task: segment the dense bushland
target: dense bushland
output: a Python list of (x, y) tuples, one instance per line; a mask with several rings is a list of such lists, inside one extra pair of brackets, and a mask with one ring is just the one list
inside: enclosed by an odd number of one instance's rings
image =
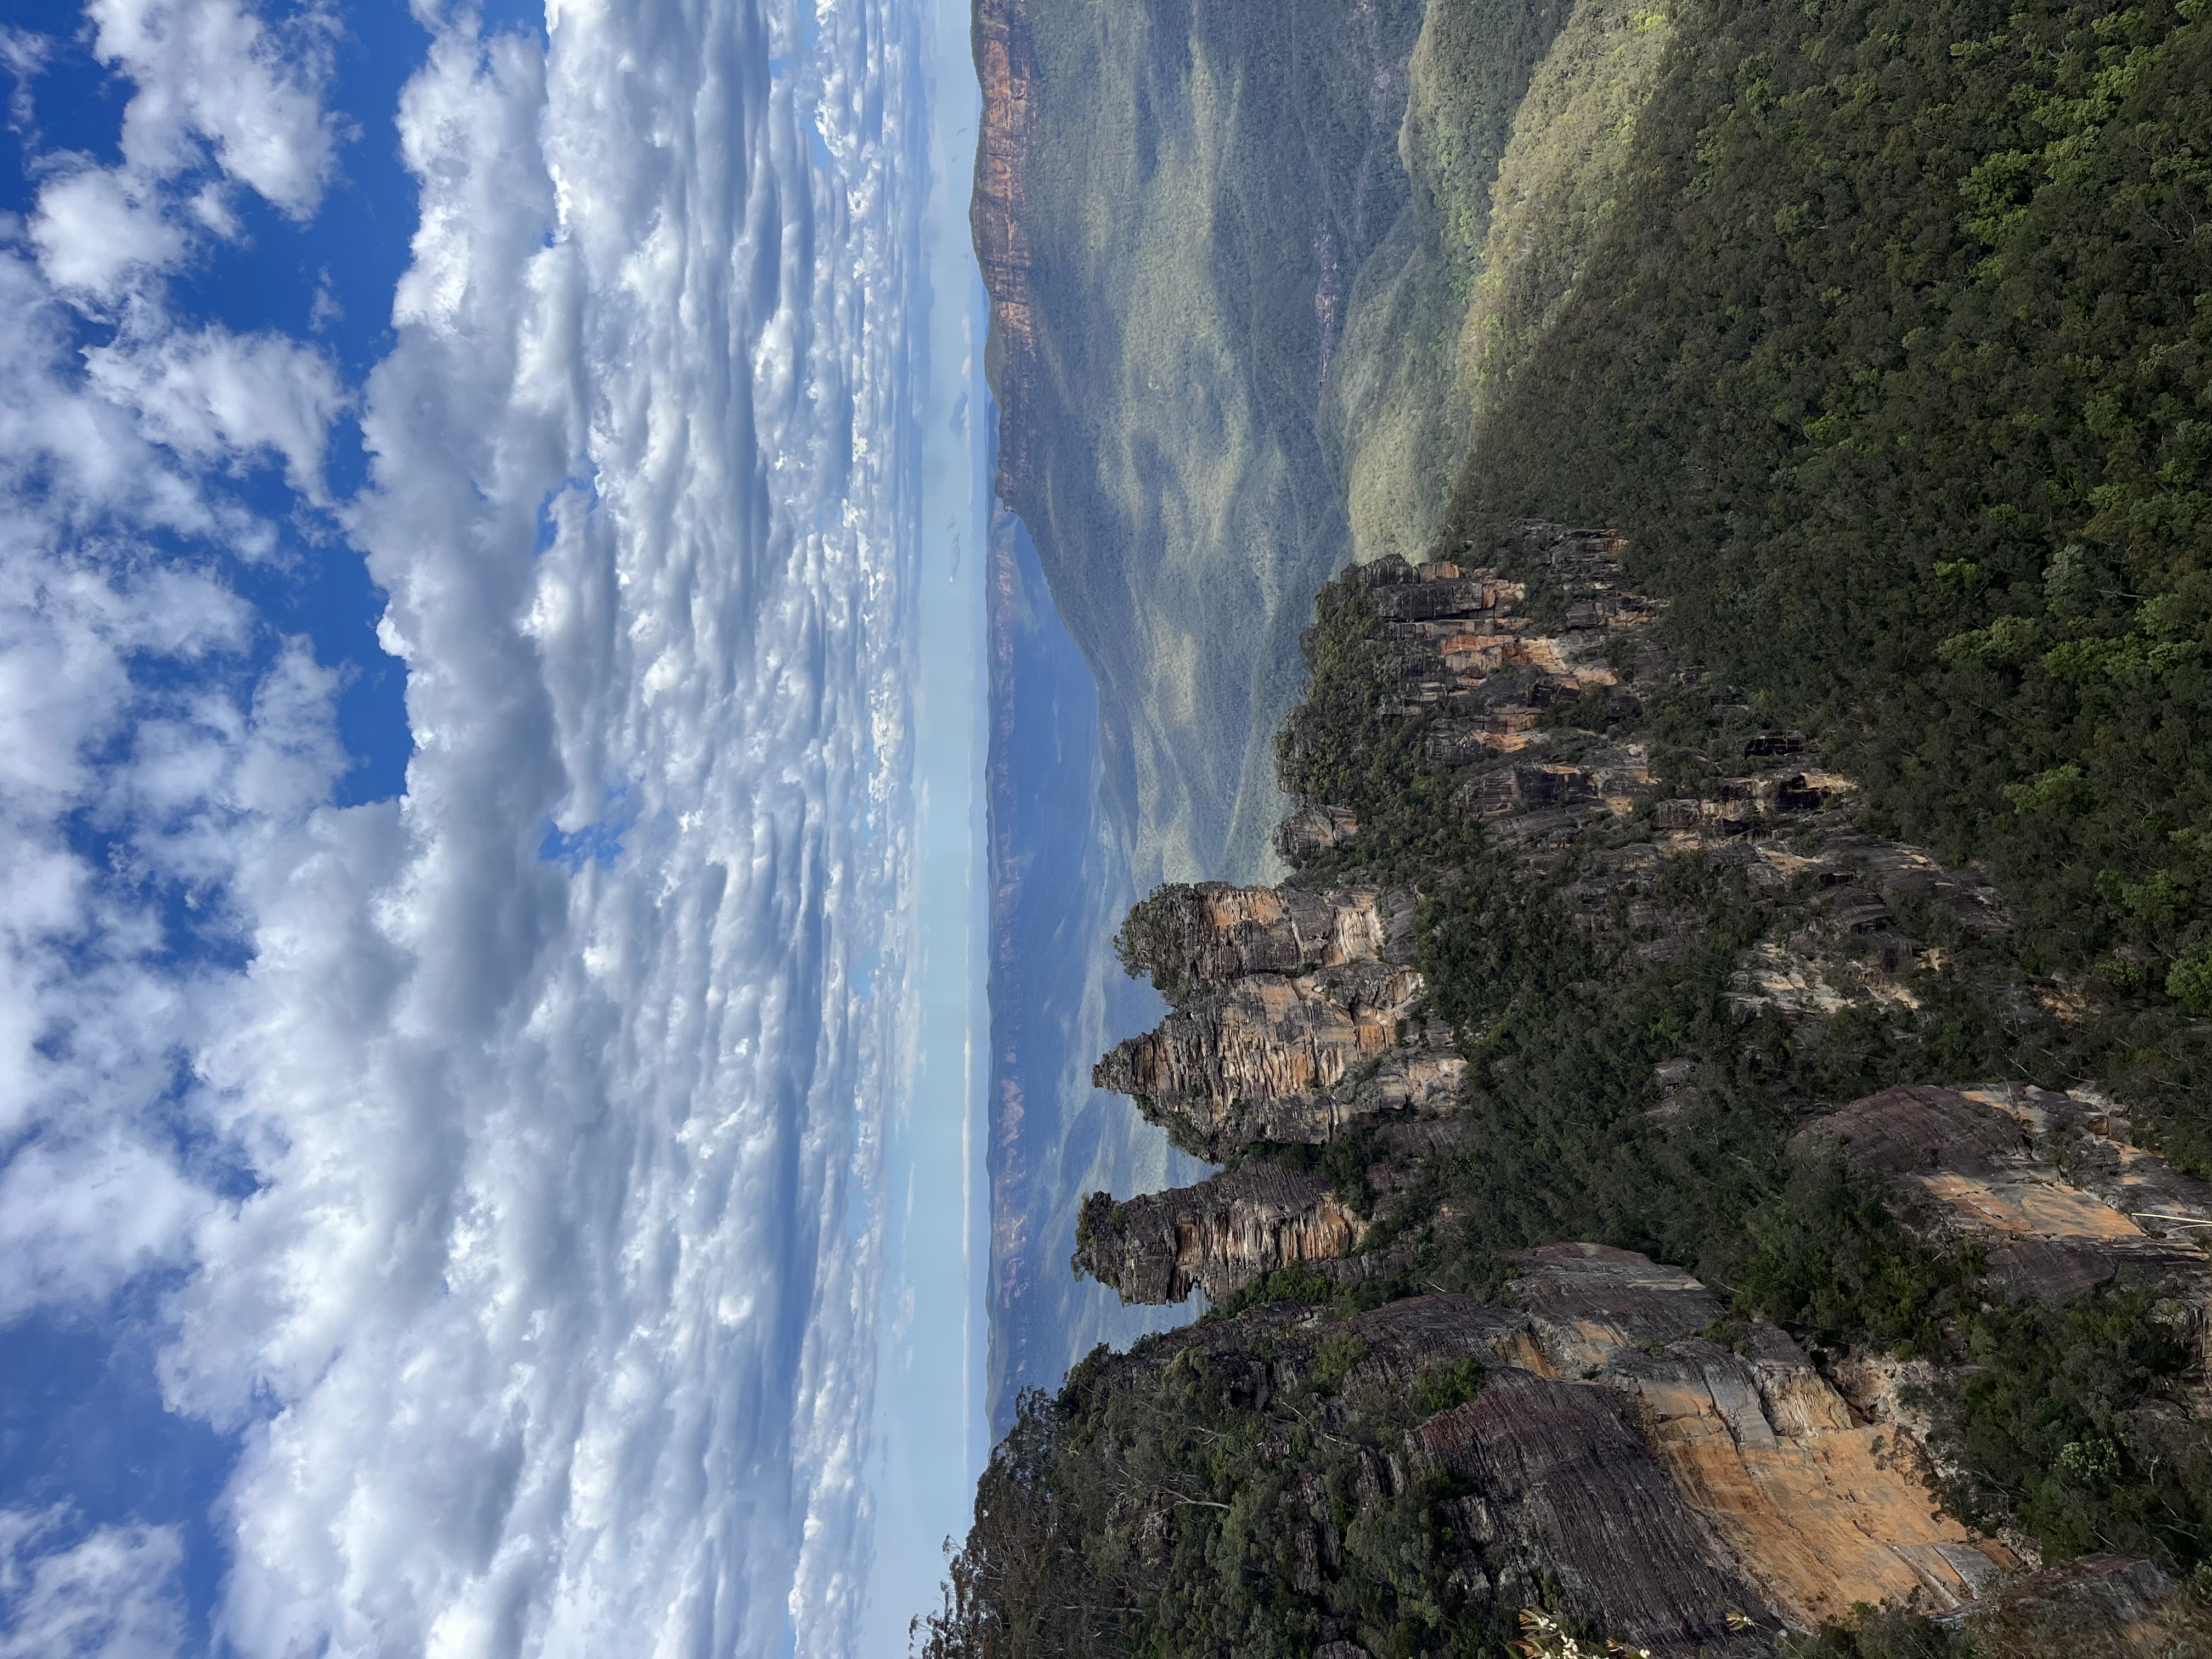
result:
[(1668, 626), (1685, 649), (1739, 685), (1766, 718), (1818, 726), (1892, 829), (1991, 872), (2016, 911), (2027, 965), (2079, 978), (2097, 1019), (2084, 1064), (2162, 1112), (2169, 1149), (2202, 1164), (2212, 1150), (2199, 1102), (2208, 1077), (2199, 1016), (2212, 1014), (2212, 542), (2204, 469), (2212, 456), (2212, 34), (2200, 0), (2014, 5), (2005, 0), (1827, 0), (1784, 6), (1723, 2), (1689, 21), (1637, 130), (1641, 167), (1565, 309), (1478, 440), (1438, 544), (1480, 551), (1488, 526), (1525, 514), (1611, 524), (1631, 533), (1643, 585), (1671, 600)]

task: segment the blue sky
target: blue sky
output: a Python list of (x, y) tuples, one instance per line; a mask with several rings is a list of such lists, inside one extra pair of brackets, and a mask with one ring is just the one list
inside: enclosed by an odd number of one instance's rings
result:
[(979, 292), (964, 247), (965, 9), (924, 3), (593, 8), (260, 7), (233, 0), (39, 0), (0, 34), (14, 102), (0, 153), (0, 1653), (709, 1650), (841, 1654), (905, 1621), (921, 1585), (872, 1573), (959, 1528), (981, 1444), (971, 1139), (980, 1095), (982, 470), (963, 412), (981, 410)]
[[(252, 192), (238, 199), (241, 235), (212, 240), (173, 278), (175, 304), (242, 333), (272, 327), (315, 343), (356, 386), (392, 345), (391, 301), (414, 228), (415, 186), (402, 164), (391, 121), (402, 83), (420, 64), (430, 36), (401, 4), (349, 6), (333, 42), (329, 102), (348, 136), (319, 212), (300, 223)], [(289, 571), (239, 570), (234, 575), (275, 626), (311, 636), (320, 660), (349, 670), (338, 702), (340, 728), (352, 763), (339, 795), (345, 804), (399, 793), (409, 747), (402, 665), (377, 646), (374, 622), (380, 604), (357, 551), (293, 538), (299, 564)], [(34, 210), (38, 167), (59, 153), (84, 154), (112, 166), (118, 158), (121, 116), (133, 84), (97, 62), (81, 7), (50, 0), (21, 0), (12, 27), (41, 42), (45, 60), (33, 74), (14, 73), (10, 90), (27, 106), (0, 136), (0, 206), (20, 216)], [(328, 475), (332, 495), (343, 498), (366, 481), (358, 420), (341, 411), (329, 430)], [(289, 508), (282, 481), (264, 463), (245, 492), (274, 519)]]

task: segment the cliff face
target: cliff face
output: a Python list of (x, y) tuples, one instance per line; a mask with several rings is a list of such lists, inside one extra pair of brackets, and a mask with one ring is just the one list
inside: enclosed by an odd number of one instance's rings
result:
[(1031, 257), (1025, 207), (1025, 183), (1036, 114), (1036, 70), (1024, 0), (978, 0), (973, 9), (972, 36), (983, 102), (969, 217), (978, 261), (992, 306), (987, 367), (1001, 414), (1000, 447), (1001, 476), (1025, 479), (1030, 471), (1029, 394), (1035, 371), (1035, 309), (1030, 284)]
[(1917, 1224), (1939, 1236), (1981, 1246), (1993, 1279), (2028, 1297), (2056, 1305), (2086, 1290), (2118, 1282), (2154, 1286), (2178, 1302), (2199, 1342), (2212, 1295), (2212, 1267), (2197, 1242), (2212, 1225), (2212, 1182), (2194, 1179), (2128, 1141), (2126, 1116), (2095, 1094), (2068, 1095), (2022, 1085), (2003, 1084), (1962, 1089), (1905, 1086), (1887, 1090), (1814, 1119), (1799, 1135), (1805, 1147), (1832, 1152), (1913, 1192), (1922, 1201), (1912, 1212)]
[(1568, 1243), (1528, 1252), (1511, 1296), (1529, 1315), (1537, 1366), (1548, 1375), (1583, 1379), (1626, 1396), (1638, 1437), (1715, 1547), (1782, 1620), (1799, 1627), (1846, 1615), (1853, 1603), (1919, 1602), (1949, 1607), (1968, 1599), (2016, 1560), (2007, 1547), (1939, 1513), (1916, 1448), (1856, 1415), (1790, 1336), (1762, 1320), (1739, 1323), (1728, 1345), (1705, 1334), (1728, 1329), (1723, 1305), (1692, 1277), (1628, 1252)]
[(1311, 1262), (1332, 1262), (1352, 1255), (1370, 1224), (1350, 1211), (1323, 1179), (1259, 1164), (1198, 1184), (1117, 1205), (1105, 1194), (1097, 1194), (1085, 1205), (1073, 1267), (1114, 1288), (1127, 1304), (1168, 1304), (1186, 1301), (1195, 1288), (1218, 1302), (1275, 1269)]
[[(1686, 677), (1652, 626), (1657, 608), (1627, 585), (1617, 536), (1533, 525), (1516, 532), (1516, 554), (1538, 573), (1541, 612), (1530, 604), (1529, 582), (1443, 562), (1363, 565), (1346, 577), (1373, 610), (1372, 657), (1389, 711), (1419, 726), (1425, 766), (1449, 781), (1453, 810), (1531, 866), (1601, 825), (1644, 826), (1649, 836), (1618, 836), (1565, 895), (1595, 923), (1618, 907), (1648, 922), (1653, 954), (1686, 948), (1687, 929), (1656, 896), (1669, 859), (1690, 854), (1778, 898), (1799, 890), (1791, 924), (1746, 952), (1729, 994), (1745, 1013), (1768, 1007), (1790, 1019), (1820, 1019), (1912, 994), (1898, 987), (1929, 947), (1904, 930), (1875, 890), (1929, 899), (1975, 933), (2002, 932), (2005, 921), (1986, 884), (1917, 849), (1860, 831), (1845, 815), (1852, 783), (1819, 767), (1817, 748), (1799, 733), (1765, 732), (1737, 741), (1750, 769), (1696, 798), (1674, 795), (1651, 764), (1655, 737), (1633, 725), (1639, 698), (1675, 688)], [(1413, 960), (1418, 899), (1410, 889), (1314, 887), (1296, 878), (1273, 889), (1206, 884), (1166, 887), (1133, 910), (1123, 931), (1126, 965), (1150, 977), (1174, 1006), (1163, 1025), (1116, 1046), (1094, 1069), (1096, 1085), (1129, 1095), (1188, 1150), (1218, 1161), (1259, 1142), (1319, 1145), (1391, 1116), (1451, 1112), (1467, 1080), (1467, 1068)], [(1311, 865), (1358, 835), (1358, 813), (1330, 802), (1304, 802), (1277, 833), (1281, 854)], [(1555, 719), (1593, 699), (1627, 717), (1598, 739)], [(1285, 764), (1295, 769), (1316, 738), (1312, 714), (1300, 709), (1286, 726)]]
[[(1724, 994), (1739, 1023), (1769, 1015), (1810, 1040), (1839, 1020), (1917, 1011), (1949, 952), (1911, 931), (1942, 928), (1963, 941), (2002, 939), (2008, 921), (1988, 882), (1852, 822), (1853, 782), (1820, 767), (1817, 744), (1798, 732), (1753, 731), (1719, 757), (1680, 754), (1655, 770), (1656, 735), (1638, 727), (1644, 702), (1691, 682), (1653, 626), (1658, 610), (1627, 585), (1615, 536), (1534, 524), (1515, 532), (1513, 551), (1530, 580), (1444, 562), (1364, 566), (1346, 576), (1371, 609), (1372, 669), (1387, 709), (1419, 726), (1423, 766), (1449, 783), (1448, 799), (1536, 879), (1562, 848), (1602, 836), (1557, 894), (1589, 928), (1623, 915), (1641, 933), (1638, 955), (1665, 959), (1703, 943), (1691, 918), (1664, 898), (1670, 863), (1686, 858), (1743, 885), (1775, 918), (1735, 958)], [(1126, 965), (1151, 976), (1175, 1006), (1167, 1022), (1106, 1054), (1094, 1073), (1098, 1085), (1127, 1093), (1193, 1149), (1219, 1160), (1257, 1142), (1326, 1144), (1356, 1127), (1452, 1112), (1469, 1075), (1416, 967), (1415, 893), (1363, 885), (1310, 887), (1297, 878), (1274, 889), (1206, 884), (1165, 889), (1133, 910), (1123, 933)], [(2049, 1299), (2112, 1281), (2197, 1284), (2203, 1258), (2187, 1236), (2212, 1218), (2212, 1191), (2125, 1140), (2126, 1120), (2088, 1098), (2021, 1086), (1892, 1089), (1812, 1121), (1796, 1137), (1802, 1152), (1837, 1150), (1858, 1167), (1909, 1183), (1932, 1205), (1923, 1225), (1986, 1243), (1999, 1280)], [(1358, 834), (1352, 809), (1319, 801), (1301, 805), (1278, 833), (1284, 853), (1314, 865)], [(1662, 1067), (1662, 1117), (1698, 1103), (1687, 1061)], [(1285, 754), (1292, 769), (1318, 737), (1310, 709), (1291, 718)], [(1240, 1269), (1195, 1260), (1182, 1273), (1188, 1285), (1243, 1283)], [(1556, 717), (1595, 701), (1609, 729), (1596, 737)], [(1692, 796), (1682, 782), (1723, 768)]]
[[(1353, 1479), (1376, 1509), (1422, 1490), (1435, 1494), (1433, 1522), (1451, 1542), (1443, 1567), (1465, 1599), (1469, 1620), (1547, 1601), (1560, 1614), (1661, 1655), (1711, 1651), (1848, 1613), (1852, 1602), (1910, 1600), (1937, 1608), (1961, 1606), (2017, 1561), (2008, 1549), (1939, 1513), (1911, 1445), (1857, 1418), (1788, 1334), (1761, 1321), (1730, 1325), (1722, 1304), (1695, 1279), (1631, 1252), (1570, 1243), (1524, 1253), (1511, 1294), (1502, 1306), (1449, 1293), (1410, 1297), (1339, 1323), (1278, 1304), (1158, 1340), (1113, 1364), (1093, 1389), (1139, 1395), (1178, 1372), (1205, 1376), (1249, 1409), (1316, 1411), (1322, 1432), (1349, 1426), (1364, 1400), (1419, 1397), (1424, 1379), (1474, 1361), (1487, 1375), (1469, 1399), (1423, 1412), (1390, 1443), (1360, 1456)], [(1316, 1583), (1348, 1555), (1344, 1511), (1308, 1485), (1296, 1487), (1281, 1521)], [(1169, 1504), (1156, 1522), (1154, 1549), (1165, 1557), (1186, 1519)], [(1307, 1397), (1317, 1376), (1328, 1378), (1326, 1395)]]
[(1413, 896), (1363, 888), (1318, 893), (1298, 889), (1237, 889), (1210, 884), (1167, 890), (1133, 914), (1126, 933), (1133, 969), (1149, 972), (1175, 1010), (1156, 1030), (1119, 1044), (1095, 1068), (1096, 1086), (1127, 1094), (1183, 1148), (1217, 1161), (1255, 1141), (1317, 1144), (1380, 1114), (1449, 1109), (1465, 1070), (1447, 1029), (1432, 1014), (1421, 975), (1410, 965)]

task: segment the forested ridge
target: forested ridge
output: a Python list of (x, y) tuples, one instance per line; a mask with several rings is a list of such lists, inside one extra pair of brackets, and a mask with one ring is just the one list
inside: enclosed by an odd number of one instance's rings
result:
[(1820, 729), (1836, 761), (1867, 785), (1879, 821), (1992, 873), (2015, 909), (2027, 965), (2069, 978), (2098, 1018), (2094, 1068), (2162, 1109), (2167, 1146), (2197, 1162), (2212, 1156), (2200, 1035), (2185, 1022), (2212, 1012), (2212, 605), (2206, 465), (2212, 461), (2212, 35), (2198, 3), (2013, 6), (1969, 0), (1713, 5), (1694, 16), (1636, 130), (1641, 167), (1568, 305), (1480, 436), (1437, 538), (1447, 551), (1480, 540), (1484, 526), (1530, 514), (1619, 526), (1643, 584), (1669, 601), (1674, 635), (1770, 717)]

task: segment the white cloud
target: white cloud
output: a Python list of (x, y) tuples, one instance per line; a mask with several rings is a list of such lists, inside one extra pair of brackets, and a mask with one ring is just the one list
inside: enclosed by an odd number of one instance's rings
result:
[(28, 231), (49, 278), (61, 288), (83, 290), (105, 301), (119, 298), (133, 278), (147, 271), (164, 270), (181, 258), (187, 246), (186, 231), (165, 211), (154, 179), (130, 169), (87, 167), (50, 180), (41, 190)]
[(0, 1170), (0, 1251), (9, 1258), (10, 1268), (0, 1283), (0, 1321), (9, 1320), (38, 1304), (97, 1305), (137, 1273), (176, 1259), (191, 1226), (211, 1204), (161, 1151), (133, 1141), (112, 1127), (104, 1139), (31, 1146)]
[(138, 413), (144, 434), (198, 462), (268, 453), (283, 459), (290, 487), (313, 502), (324, 502), (322, 462), (327, 428), (346, 401), (335, 371), (321, 356), (284, 336), (267, 331), (242, 337), (215, 325), (196, 331), (168, 331), (149, 341), (129, 336), (84, 353), (93, 386), (114, 404)]
[[(76, 298), (105, 307), (157, 297), (159, 276), (184, 261), (204, 236), (235, 240), (241, 227), (228, 197), (233, 185), (249, 187), (295, 221), (312, 216), (335, 169), (339, 123), (325, 104), (334, 25), (331, 13), (313, 7), (275, 27), (235, 0), (88, 0), (95, 57), (135, 85), (123, 117), (120, 162), (105, 168), (83, 157), (52, 156), (27, 229), (47, 279)], [(45, 61), (44, 41), (15, 30), (0, 39), (0, 52), (16, 79), (14, 125), (29, 134), (33, 100), (27, 89)], [(192, 178), (213, 166), (221, 180)]]
[(71, 1529), (66, 1510), (0, 1510), (0, 1659), (170, 1659), (183, 1647), (185, 1614), (177, 1582), (184, 1553), (176, 1528), (141, 1525), (99, 1527), (65, 1544), (56, 1536)]
[(49, 39), (27, 29), (0, 25), (0, 68), (4, 68), (14, 82), (9, 98), (9, 125), (24, 139), (34, 139), (34, 107), (30, 94), (30, 85), (45, 69), (52, 47)]
[[(210, 471), (271, 447), (312, 463), (320, 449), (313, 407), (269, 375), (271, 407), (256, 413), (249, 390), (204, 367), (226, 351), (252, 363), (285, 361), (277, 342), (201, 336), (146, 342), (141, 385), (118, 386), (134, 362), (118, 352), (104, 374), (78, 372), (70, 314), (24, 259), (0, 253), (0, 1321), (41, 1306), (94, 1307), (146, 1267), (177, 1264), (214, 1200), (181, 1163), (174, 1128), (192, 1115), (190, 1055), (204, 1038), (215, 975), (172, 959), (166, 908), (180, 901), (216, 939), (237, 939), (242, 921), (232, 904), (239, 870), (272, 832), (325, 798), (343, 761), (331, 724), (332, 678), (294, 644), (255, 673), (246, 670), (259, 630), (250, 610), (221, 577), (218, 549), (252, 556), (270, 542), (270, 530), (228, 499)], [(178, 441), (194, 373), (216, 388), (191, 441)]]
[[(882, 1127), (906, 1042), (913, 521), (907, 326), (915, 192), (908, 9), (891, 0), (561, 6), (541, 46), (446, 19), (399, 113), (422, 216), (394, 312), (400, 343), (360, 397), (375, 483), (347, 521), (391, 602), (383, 635), (406, 659), (414, 755), (403, 800), (337, 811), (332, 681), (296, 642), (278, 648), (222, 573), (275, 545), (225, 477), (267, 457), (315, 498), (325, 427), (349, 392), (297, 342), (175, 323), (159, 274), (228, 226), (204, 164), (296, 215), (314, 210), (333, 155), (316, 21), (283, 35), (236, 5), (98, 3), (96, 50), (133, 82), (120, 168), (51, 173), (29, 230), (39, 264), (0, 250), (0, 1311), (96, 1303), (150, 1262), (188, 1268), (162, 1377), (173, 1404), (241, 1432), (246, 1449), (219, 1515), (234, 1550), (222, 1635), (244, 1654), (768, 1652), (848, 1650), (867, 1522), (860, 1477), (875, 1346)], [(12, 1626), (96, 1652), (163, 1638), (158, 1529), (6, 1546)], [(249, 1197), (218, 1199), (164, 1135), (179, 1118), (251, 1175)], [(178, 907), (253, 952), (235, 974), (166, 953)], [(86, 353), (63, 293), (121, 319), (114, 342)], [(66, 1618), (105, 1571), (113, 1631)], [(550, 821), (587, 849), (574, 867), (539, 856)], [(763, 43), (794, 55), (794, 73), (770, 79)]]
[(88, 0), (86, 16), (95, 25), (94, 56), (128, 76), (138, 88), (125, 110), (121, 144), (126, 167), (138, 173), (165, 179), (197, 166), (202, 140), (210, 144), (220, 168), (297, 219), (313, 212), (334, 167), (337, 124), (323, 103), (333, 26), (329, 15), (311, 10), (276, 29), (235, 0)]
[[(401, 337), (362, 402), (376, 483), (351, 526), (391, 600), (385, 637), (406, 657), (416, 754), (399, 805), (321, 813), (245, 878), (259, 953), (201, 1067), (264, 1185), (204, 1224), (167, 1376), (175, 1402), (248, 1431), (228, 1504), (239, 1553), (222, 1617), (244, 1652), (779, 1652), (788, 1621), (805, 1654), (848, 1651), (866, 1522), (859, 1480), (873, 1360), (881, 1121), (901, 1067), (910, 807), (902, 745), (911, 627), (906, 234), (904, 12), (883, 4), (825, 11), (811, 73), (771, 83), (757, 58), (764, 34), (802, 35), (788, 6), (563, 7), (550, 48), (448, 22), (402, 101), (402, 151), (422, 184), (421, 228), (394, 307)], [(611, 856), (567, 866), (538, 856), (548, 818)], [(808, 131), (819, 125), (842, 170), (817, 171)]]

